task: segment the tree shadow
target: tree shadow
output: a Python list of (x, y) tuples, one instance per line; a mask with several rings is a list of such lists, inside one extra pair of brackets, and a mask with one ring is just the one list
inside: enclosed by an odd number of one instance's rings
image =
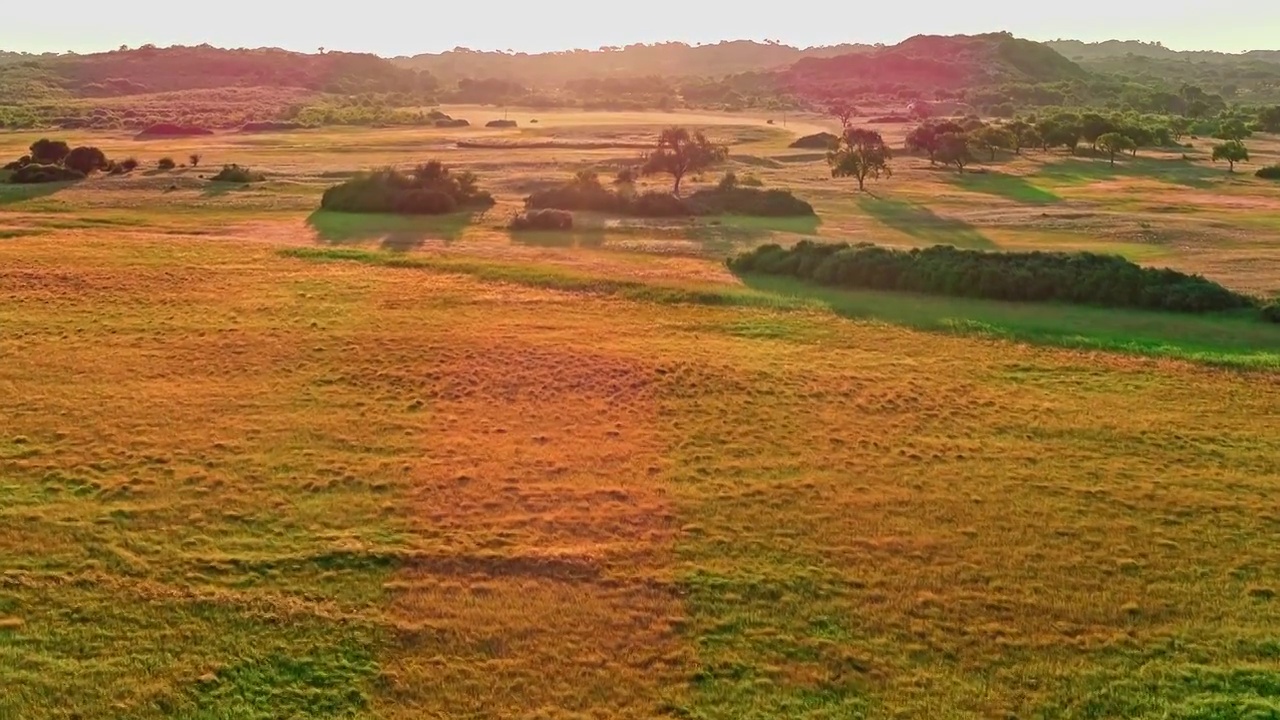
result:
[(742, 244), (755, 244), (779, 234), (789, 234), (805, 236), (816, 236), (823, 221), (817, 215), (789, 217), (763, 217), (732, 215), (723, 215), (698, 220), (684, 227), (681, 234), (687, 239), (701, 245), (704, 252), (712, 254), (726, 254), (735, 250)]
[(70, 182), (42, 183), (28, 184), (0, 183), (0, 206), (16, 204), (53, 195), (68, 187), (74, 186), (78, 182)]
[(1228, 175), (1225, 168), (1219, 169), (1209, 168), (1190, 160), (1178, 159), (1171, 160), (1152, 158), (1116, 157), (1116, 165), (1112, 167), (1107, 158), (1066, 158), (1062, 161), (1044, 164), (1035, 176), (1067, 184), (1082, 184), (1124, 177), (1152, 179), (1195, 189), (1209, 189)]
[(996, 172), (989, 172), (980, 174), (968, 173), (963, 175), (957, 174), (950, 179), (951, 184), (966, 190), (993, 195), (1024, 204), (1051, 204), (1061, 202), (1062, 198), (1055, 194), (1032, 184), (1023, 177)]
[(602, 227), (588, 227), (564, 231), (508, 231), (512, 243), (531, 247), (581, 249), (602, 247), (607, 237)]
[(421, 247), (427, 240), (439, 240), (448, 245), (459, 239), (470, 225), (483, 216), (484, 212), (468, 211), (438, 216), (411, 216), (388, 214), (362, 214), (317, 210), (308, 217), (307, 223), (316, 234), (317, 242), (329, 245), (358, 245), (377, 241), (382, 249), (397, 252), (406, 252)]
[(886, 226), (919, 240), (931, 244), (952, 245), (960, 248), (983, 249), (995, 247), (995, 243), (986, 237), (972, 225), (961, 220), (942, 217), (920, 204), (894, 199), (865, 196), (858, 199), (859, 206), (865, 213)]

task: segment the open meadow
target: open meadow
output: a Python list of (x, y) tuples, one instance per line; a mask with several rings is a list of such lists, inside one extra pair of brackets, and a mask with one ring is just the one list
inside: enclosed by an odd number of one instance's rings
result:
[[(739, 114), (510, 110), (519, 129), (349, 128), (140, 140), (123, 133), (68, 131), (58, 137), (140, 160), (138, 172), (65, 184), (0, 187), (0, 720), (51, 718), (1123, 718), (1199, 720), (1280, 716), (1280, 326), (1243, 318), (818, 288), (785, 278), (734, 276), (723, 260), (744, 249), (805, 239), (995, 250), (1088, 250), (1202, 275), (1258, 298), (1280, 295), (1280, 183), (1253, 177), (1254, 168), (1280, 161), (1280, 137), (1256, 135), (1235, 175), (1208, 159), (1209, 141), (1117, 160), (1034, 151), (975, 164), (964, 176), (904, 154), (861, 196), (852, 180), (832, 180), (823, 152), (788, 147), (797, 136), (836, 128), (830, 118)], [(622, 219), (578, 213), (572, 232), (516, 233), (506, 228), (528, 195), (590, 169), (611, 177), (669, 124), (700, 128), (731, 147), (726, 166), (686, 182), (710, 188), (726, 168), (812, 202), (817, 218)], [(476, 173), (496, 205), (429, 219), (319, 211), (322, 192), (358, 171), (435, 160)], [(206, 181), (224, 162), (250, 166), (268, 180), (241, 186)], [(43, 134), (0, 132), (0, 158), (18, 157)], [(501, 110), (452, 106), (445, 111), (481, 127)], [(158, 171), (157, 160), (196, 154), (201, 166)], [(908, 125), (880, 125), (897, 149)]]

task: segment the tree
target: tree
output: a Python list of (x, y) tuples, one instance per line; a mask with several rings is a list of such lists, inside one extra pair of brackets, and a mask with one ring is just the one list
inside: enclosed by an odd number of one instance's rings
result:
[(1174, 140), (1180, 141), (1183, 137), (1189, 133), (1192, 125), (1192, 119), (1182, 116), (1176, 116), (1169, 119), (1169, 128)]
[(848, 128), (852, 117), (857, 114), (857, 110), (852, 104), (845, 100), (833, 100), (828, 105), (826, 109), (827, 114), (831, 115), (839, 120), (842, 128)]
[(65, 141), (53, 141), (46, 138), (37, 141), (29, 147), (33, 164), (57, 164), (62, 163), (72, 150)]
[(1213, 161), (1226, 160), (1229, 164), (1229, 172), (1234, 173), (1234, 165), (1238, 162), (1247, 162), (1249, 159), (1248, 151), (1242, 142), (1238, 140), (1230, 140), (1221, 144), (1214, 146), (1212, 154)]
[(95, 147), (82, 147), (71, 150), (63, 160), (63, 164), (66, 168), (76, 170), (87, 175), (97, 170), (105, 169), (107, 165), (107, 158), (101, 150)]
[(1130, 140), (1132, 144), (1128, 149), (1135, 158), (1138, 148), (1150, 146), (1154, 141), (1155, 135), (1151, 129), (1143, 125), (1137, 124), (1126, 124), (1119, 128), (1118, 133)]
[(1034, 146), (1035, 142), (1027, 142), (1028, 138), (1028, 132), (1035, 129), (1026, 120), (1016, 119), (1002, 126), (1012, 134), (1013, 140), (1013, 149), (1016, 154), (1021, 155), (1023, 147), (1030, 146)]
[(991, 160), (994, 161), (997, 149), (1012, 149), (1017, 141), (1009, 130), (994, 126), (985, 126), (970, 134), (972, 142), (977, 148), (989, 151)]
[(1023, 147), (1031, 148), (1040, 147), (1044, 142), (1042, 137), (1038, 130), (1034, 127), (1028, 127), (1020, 133), (1015, 136), (1018, 141), (1017, 150), (1020, 155)]
[(882, 174), (889, 178), (893, 175), (888, 163), (891, 158), (891, 153), (879, 132), (862, 128), (847, 128), (835, 148), (828, 153), (828, 160), (833, 177), (853, 177), (857, 179), (860, 192), (865, 190), (864, 183), (868, 177), (880, 178)]
[(641, 171), (644, 175), (669, 174), (674, 177), (673, 194), (679, 197), (682, 180), (688, 173), (701, 171), (725, 160), (728, 155), (727, 147), (710, 142), (701, 131), (691, 134), (686, 128), (672, 127), (661, 132), (656, 149), (643, 157), (643, 164)]
[(965, 166), (969, 164), (973, 159), (969, 137), (965, 133), (943, 133), (938, 139), (937, 159), (947, 165), (953, 165), (957, 167), (959, 173), (963, 174)]
[(1090, 143), (1095, 151), (1098, 147), (1098, 139), (1105, 134), (1117, 131), (1116, 125), (1110, 120), (1096, 113), (1086, 113), (1080, 117), (1080, 126), (1081, 136), (1086, 142)]
[(942, 135), (948, 133), (960, 133), (964, 130), (956, 123), (952, 121), (944, 121), (939, 123), (926, 122), (912, 130), (905, 139), (905, 147), (908, 152), (926, 152), (929, 156), (931, 164), (936, 164), (936, 154), (938, 147), (938, 138)]
[(1216, 138), (1229, 141), (1239, 141), (1253, 134), (1239, 118), (1229, 118), (1221, 122), (1218, 131), (1212, 136)]
[(1260, 126), (1264, 132), (1273, 133), (1280, 133), (1280, 105), (1259, 110), (1258, 119)]
[(202, 155), (195, 153), (189, 155), (189, 159), (191, 167), (198, 167), (200, 162), (202, 159)]
[(1110, 164), (1114, 168), (1116, 154), (1135, 147), (1133, 140), (1118, 132), (1108, 132), (1097, 138), (1097, 144), (1104, 152), (1109, 154)]

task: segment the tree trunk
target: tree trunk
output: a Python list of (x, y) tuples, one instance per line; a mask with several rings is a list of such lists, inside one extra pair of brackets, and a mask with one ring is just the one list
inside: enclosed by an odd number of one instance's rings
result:
[(859, 186), (859, 192), (865, 192), (864, 187), (864, 176), (858, 175), (857, 179)]
[(1113, 151), (1110, 156), (1110, 166), (1114, 168), (1115, 160), (1115, 154)]
[(673, 193), (676, 197), (680, 197), (680, 189), (682, 181), (683, 175), (675, 175)]

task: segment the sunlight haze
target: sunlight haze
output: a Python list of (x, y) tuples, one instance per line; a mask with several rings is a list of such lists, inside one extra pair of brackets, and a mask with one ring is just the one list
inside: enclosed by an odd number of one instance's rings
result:
[(1066, 10), (1039, 13), (1016, 11), (1006, 2), (920, 3), (909, 13), (887, 5), (884, 13), (841, 3), (815, 2), (768, 5), (769, 12), (727, 12), (721, 5), (658, 0), (639, 6), (569, 0), (467, 4), (455, 7), (370, 0), (353, 7), (323, 2), (301, 10), (295, 4), (229, 0), (215, 4), (178, 4), (148, 0), (108, 3), (75, 0), (61, 5), (59, 22), (48, 23), (46, 5), (11, 3), (0, 31), (0, 50), (35, 52), (92, 52), (151, 43), (159, 45), (207, 43), (224, 47), (276, 47), (310, 52), (319, 47), (392, 56), (444, 51), (455, 47), (532, 52), (668, 41), (695, 43), (735, 39), (774, 40), (801, 47), (845, 43), (895, 43), (915, 34), (964, 34), (1005, 31), (1033, 40), (1072, 39), (1099, 41), (1111, 39), (1158, 41), (1173, 49), (1235, 52), (1280, 47), (1280, 3), (1258, 1), (1209, 3), (1187, 1), (1119, 3), (1081, 0)]

